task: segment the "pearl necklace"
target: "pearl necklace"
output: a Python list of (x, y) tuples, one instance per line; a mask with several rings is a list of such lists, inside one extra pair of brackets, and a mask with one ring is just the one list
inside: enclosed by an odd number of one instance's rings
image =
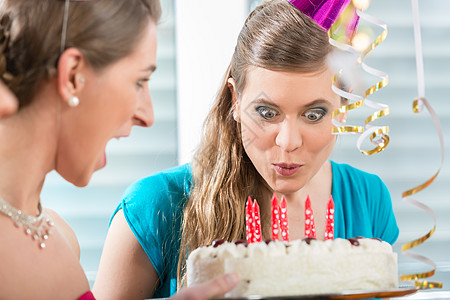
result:
[(0, 197), (0, 212), (9, 217), (10, 217), (17, 227), (23, 227), (25, 234), (30, 235), (34, 240), (38, 242), (40, 248), (42, 249), (46, 247), (45, 241), (46, 241), (51, 233), (50, 227), (54, 226), (53, 221), (47, 216), (42, 207), (40, 202), (38, 205), (38, 216), (34, 217), (26, 214), (20, 210), (12, 206), (11, 204)]

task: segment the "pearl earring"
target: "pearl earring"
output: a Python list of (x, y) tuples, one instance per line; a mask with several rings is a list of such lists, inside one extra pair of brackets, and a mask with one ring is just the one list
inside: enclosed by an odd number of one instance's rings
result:
[(68, 105), (71, 107), (77, 107), (79, 104), (79, 98), (75, 96), (71, 96), (69, 100), (68, 101)]
[(235, 113), (234, 111), (233, 115), (233, 119), (236, 121), (238, 121), (239, 117), (236, 111)]

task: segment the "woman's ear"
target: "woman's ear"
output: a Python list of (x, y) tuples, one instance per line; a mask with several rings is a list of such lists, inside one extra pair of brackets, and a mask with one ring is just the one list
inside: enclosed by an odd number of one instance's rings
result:
[(67, 103), (70, 107), (74, 105), (71, 102), (81, 91), (84, 87), (85, 80), (83, 74), (85, 71), (86, 64), (85, 61), (84, 56), (81, 51), (75, 48), (69, 48), (62, 54), (58, 62), (57, 73), (57, 88), (60, 95), (63, 101)]
[[(340, 113), (340, 114), (336, 116), (336, 121), (343, 123), (345, 123), (347, 118), (347, 111), (343, 112), (345, 113)], [(341, 105), (340, 107), (344, 106), (349, 104), (349, 100), (343, 97), (341, 97)]]
[(228, 88), (229, 88), (232, 95), (232, 99), (233, 105), (235, 105), (237, 101), (236, 94), (235, 82), (234, 78), (230, 77), (228, 80)]
[(235, 81), (232, 77), (228, 79), (228, 87), (230, 90), (232, 96), (233, 118), (236, 122), (240, 122), (239, 101), (237, 100), (236, 93)]
[(346, 123), (347, 116), (347, 112), (345, 112), (340, 114), (336, 117), (338, 118), (337, 121), (339, 121), (341, 123)]
[(0, 79), (0, 119), (11, 115), (18, 110), (18, 101), (13, 93), (6, 87)]
[[(348, 111), (345, 112), (341, 114), (342, 116), (340, 122), (342, 123), (346, 123)], [(343, 100), (343, 105), (348, 105), (349, 103), (349, 101), (346, 97), (344, 102)], [(349, 87), (348, 93), (353, 93), (353, 88), (351, 87)]]

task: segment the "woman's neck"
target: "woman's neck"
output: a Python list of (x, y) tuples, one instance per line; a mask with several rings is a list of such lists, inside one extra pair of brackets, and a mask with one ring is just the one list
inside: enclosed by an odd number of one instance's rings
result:
[(7, 119), (0, 120), (0, 179), (0, 197), (25, 213), (35, 216), (40, 199), (40, 195), (46, 174), (55, 168), (56, 142), (57, 142), (56, 119), (56, 101), (44, 90), (35, 97), (32, 103), (22, 109)]

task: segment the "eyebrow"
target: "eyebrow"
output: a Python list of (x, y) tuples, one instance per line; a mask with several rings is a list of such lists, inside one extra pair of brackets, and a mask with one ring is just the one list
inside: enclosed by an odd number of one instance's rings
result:
[[(317, 99), (310, 102), (303, 106), (306, 108), (312, 107), (321, 104), (326, 104), (331, 105), (331, 102), (325, 99), (320, 99)], [(262, 104), (266, 104), (278, 107), (279, 106), (272, 101), (265, 98), (256, 98), (256, 99), (251, 102), (251, 103)]]
[(141, 71), (145, 72), (149, 72), (149, 71), (153, 73), (154, 72), (156, 71), (157, 67), (156, 65), (152, 64), (147, 67), (141, 70)]

